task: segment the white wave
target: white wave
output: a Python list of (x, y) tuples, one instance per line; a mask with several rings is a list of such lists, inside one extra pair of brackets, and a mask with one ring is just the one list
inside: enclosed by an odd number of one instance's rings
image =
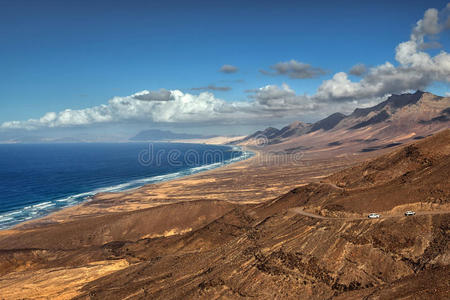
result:
[(196, 167), (172, 173), (133, 180), (128, 182), (107, 187), (98, 188), (91, 191), (80, 193), (63, 198), (27, 206), (23, 208), (2, 214), (0, 214), (0, 229), (5, 229), (24, 221), (44, 216), (45, 215), (58, 208), (62, 208), (78, 204), (87, 198), (100, 193), (125, 191), (140, 187), (146, 184), (161, 182), (170, 180), (197, 173), (203, 171), (214, 169), (234, 162), (246, 159), (254, 155), (251, 151), (243, 151), (240, 147), (234, 146), (231, 149), (235, 151), (241, 151), (241, 155), (224, 161)]
[(2, 215), (0, 215), (1, 216), (11, 216), (15, 215), (20, 214), (20, 211), (13, 211), (11, 212), (6, 213)]
[(47, 202), (40, 203), (38, 204), (32, 205), (32, 208), (42, 209), (56, 205), (50, 201)]

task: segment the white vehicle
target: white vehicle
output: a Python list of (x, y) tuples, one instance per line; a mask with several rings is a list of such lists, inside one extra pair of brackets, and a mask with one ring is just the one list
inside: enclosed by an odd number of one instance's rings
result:
[(376, 213), (370, 213), (368, 216), (368, 218), (372, 219), (376, 219), (381, 217), (381, 215)]
[(405, 216), (414, 216), (416, 213), (413, 211), (406, 211), (405, 214)]

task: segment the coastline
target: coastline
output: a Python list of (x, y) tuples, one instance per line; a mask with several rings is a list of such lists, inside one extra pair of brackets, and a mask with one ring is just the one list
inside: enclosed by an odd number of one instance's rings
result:
[[(231, 158), (223, 161), (191, 168), (173, 173), (164, 174), (135, 180), (107, 188), (99, 188), (92, 191), (78, 194), (67, 197), (68, 198), (77, 199), (65, 206), (50, 211), (34, 218), (27, 219), (4, 228), (0, 228), (0, 232), (5, 232), (19, 228), (33, 226), (32, 227), (54, 222), (49, 221), (56, 216), (65, 215), (67, 220), (70, 219), (71, 214), (79, 210), (79, 208), (89, 206), (89, 203), (96, 199), (100, 195), (107, 195), (119, 193), (132, 193), (140, 189), (166, 182), (171, 181), (183, 180), (196, 175), (219, 170), (251, 159), (256, 156), (256, 152), (249, 150), (246, 146), (227, 145), (212, 143), (204, 143), (201, 145), (220, 146), (228, 146), (231, 150), (240, 149), (235, 151), (243, 152), (240, 156)], [(49, 204), (50, 202), (39, 203), (28, 207), (44, 208)], [(18, 213), (15, 211), (5, 213), (5, 215)], [(129, 188), (122, 189), (123, 186), (133, 186)], [(188, 142), (185, 144), (196, 144), (198, 143)], [(180, 141), (172, 141), (172, 143), (180, 143)], [(115, 208), (120, 211), (120, 207)]]
[(272, 200), (281, 195), (289, 192), (292, 188), (319, 181), (326, 175), (333, 173), (349, 163), (344, 157), (332, 157), (328, 155), (319, 158), (312, 152), (306, 152), (300, 161), (294, 161), (292, 156), (287, 155), (275, 156), (265, 150), (252, 147), (242, 146), (242, 150), (255, 152), (252, 157), (216, 168), (162, 182), (150, 184), (131, 190), (122, 192), (100, 193), (88, 200), (76, 205), (59, 210), (40, 218), (20, 223), (7, 230), (13, 231), (34, 229), (44, 225), (55, 225), (83, 220), (88, 221), (99, 217), (125, 214), (134, 214), (147, 209), (159, 207), (177, 203), (185, 203), (199, 201), (209, 201), (239, 204), (257, 204)]
[(241, 151), (253, 151), (253, 156), (226, 164), (177, 177), (169, 178), (160, 182), (147, 183), (131, 189), (113, 192), (100, 192), (82, 201), (36, 218), (15, 224), (0, 231), (27, 229), (52, 224), (64, 223), (74, 220), (110, 214), (136, 211), (169, 204), (199, 200), (205, 200), (224, 201), (239, 204), (256, 204), (271, 200), (285, 193), (289, 192), (292, 188), (319, 181), (328, 175), (344, 167), (370, 157), (374, 153), (362, 153), (352, 156), (350, 162), (347, 156), (332, 152), (316, 151), (302, 151), (297, 158), (297, 153), (289, 154), (276, 152), (245, 145), (221, 145), (232, 147), (240, 147)]

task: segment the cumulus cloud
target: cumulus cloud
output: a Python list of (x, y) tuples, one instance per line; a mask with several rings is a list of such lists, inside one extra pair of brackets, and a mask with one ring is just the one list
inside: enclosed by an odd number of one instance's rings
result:
[(365, 64), (360, 63), (355, 65), (350, 69), (349, 73), (356, 76), (360, 76), (367, 72), (367, 66), (366, 68)]
[(422, 50), (433, 48), (438, 48), (442, 46), (440, 43), (434, 40), (426, 41), (426, 37), (433, 39), (442, 31), (450, 28), (450, 2), (446, 7), (439, 12), (437, 9), (431, 8), (426, 11), (423, 18), (418, 21), (412, 31), (410, 38), (411, 41), (416, 43), (418, 48)]
[(141, 92), (137, 93), (131, 96), (135, 99), (145, 101), (173, 101), (175, 98), (171, 91), (165, 89), (161, 89), (158, 91), (151, 91), (145, 90)]
[(442, 26), (439, 22), (438, 11), (437, 9), (431, 8), (426, 11), (423, 18), (418, 21), (411, 34), (411, 40), (418, 41), (423, 40), (426, 35), (436, 35), (442, 30)]
[(448, 3), (444, 9), (440, 13), (437, 9), (433, 8), (428, 9), (424, 14), (424, 17), (418, 21), (412, 31), (410, 39), (413, 41), (420, 43), (424, 43), (425, 36), (434, 36), (438, 34), (445, 29), (449, 29), (450, 25), (450, 3)]
[(228, 74), (234, 73), (238, 72), (239, 68), (235, 66), (227, 64), (223, 65), (219, 70), (220, 72)]
[(147, 123), (198, 123), (213, 122), (217, 124), (242, 123), (250, 123), (254, 120), (261, 120), (261, 118), (280, 117), (292, 114), (299, 115), (303, 111), (310, 111), (315, 109), (315, 105), (306, 98), (299, 96), (288, 86), (284, 84), (280, 87), (269, 85), (253, 91), (250, 97), (252, 101), (225, 101), (216, 97), (211, 92), (203, 92), (197, 95), (182, 92), (178, 90), (169, 91), (173, 101), (153, 101), (154, 97), (143, 97), (143, 95), (151, 95), (151, 91), (144, 91), (125, 97), (114, 97), (106, 104), (84, 109), (76, 110), (69, 109), (59, 112), (50, 112), (38, 119), (30, 119), (26, 121), (17, 121), (5, 122), (0, 125), (1, 129), (31, 129), (65, 127), (84, 126), (95, 124), (110, 123), (142, 122)]
[(444, 10), (443, 14), (444, 16), (444, 20), (446, 17), (445, 25), (445, 29), (450, 29), (450, 4), (449, 2)]
[(279, 87), (276, 85), (269, 85), (253, 90), (247, 90), (247, 92), (255, 94), (248, 96), (251, 98), (255, 99), (258, 103), (262, 105), (271, 106), (276, 103), (285, 103), (286, 99), (289, 99), (296, 96), (295, 93), (287, 84), (283, 83), (281, 87)]
[(403, 42), (398, 45), (395, 50), (395, 58), (398, 63), (397, 67), (389, 62), (370, 68), (360, 81), (351, 81), (348, 77), (347, 73), (343, 72), (336, 73), (332, 78), (323, 82), (319, 87), (316, 94), (311, 97), (319, 101), (335, 101), (340, 102), (360, 100), (371, 100), (378, 97), (383, 97), (393, 93), (399, 93), (411, 90), (424, 89), (433, 82), (437, 81), (450, 83), (450, 54), (442, 50), (441, 52), (434, 56), (432, 56), (423, 50), (426, 43), (426, 38), (430, 35), (434, 36), (446, 29), (445, 25), (449, 18), (443, 19), (439, 16), (447, 16), (450, 6), (448, 5), (440, 14), (436, 9), (428, 9), (425, 13), (423, 18), (419, 20), (413, 29), (409, 41)]
[(285, 75), (291, 78), (296, 79), (301, 79), (314, 78), (326, 74), (325, 70), (317, 67), (314, 67), (309, 64), (301, 62), (295, 60), (291, 60), (286, 62), (280, 62), (276, 64), (269, 67), (272, 71), (260, 70), (261, 74), (274, 76), (279, 75)]
[[(197, 95), (186, 93), (176, 90), (143, 91), (126, 97), (114, 97), (106, 104), (79, 110), (68, 109), (60, 112), (50, 112), (38, 119), (6, 122), (0, 125), (2, 129), (20, 128), (27, 129), (80, 126), (102, 123), (139, 122), (152, 123), (198, 123), (211, 122), (225, 124), (246, 122), (250, 123), (267, 118), (281, 118), (306, 116), (312, 112), (322, 115), (337, 111), (347, 112), (356, 107), (366, 107), (376, 104), (390, 94), (426, 88), (433, 82), (450, 83), (450, 54), (442, 50), (433, 57), (423, 49), (431, 36), (435, 38), (450, 26), (448, 16), (450, 4), (441, 11), (430, 9), (425, 12), (424, 17), (415, 24), (409, 40), (401, 43), (395, 49), (395, 64), (388, 62), (369, 68), (362, 73), (362, 68), (356, 73), (361, 73), (361, 78), (357, 81), (352, 81), (346, 72), (338, 72), (329, 79), (322, 82), (315, 93), (311, 95), (298, 94), (286, 84), (265, 86), (257, 89), (247, 90), (249, 99), (240, 101), (225, 101), (214, 96), (209, 90), (229, 90), (228, 87), (219, 87), (212, 85), (205, 87), (194, 88), (194, 90), (208, 90)], [(273, 75), (286, 75), (292, 78), (310, 78), (325, 73), (322, 69), (312, 67), (309, 65), (292, 60), (274, 65), (271, 72), (263, 71)], [(354, 70), (348, 73), (356, 74)]]
[(232, 88), (228, 86), (221, 86), (209, 85), (207, 86), (201, 87), (197, 87), (191, 88), (191, 90), (195, 90), (199, 91), (203, 90), (208, 91), (206, 90), (213, 91), (230, 91)]
[(79, 110), (74, 110), (68, 109), (57, 113), (53, 112), (49, 112), (39, 119), (32, 119), (20, 122), (16, 121), (3, 123), (0, 128), (16, 128), (33, 129), (45, 127), (66, 127), (95, 124), (100, 123), (123, 122), (131, 121), (134, 122), (195, 122), (207, 119), (213, 120), (219, 116), (224, 117), (235, 110), (232, 105), (222, 100), (216, 98), (210, 93), (202, 93), (198, 95), (185, 94), (178, 90), (169, 91), (174, 100), (168, 101), (150, 101), (137, 99), (136, 96), (149, 94), (149, 91), (145, 91), (126, 97), (113, 97), (107, 104)]
[(319, 110), (321, 108), (319, 104), (314, 102), (311, 98), (305, 95), (297, 95), (285, 82), (281, 86), (273, 85), (267, 85), (258, 89), (248, 90), (245, 92), (250, 93), (249, 98), (253, 100), (252, 105), (253, 111), (269, 111), (273, 112), (283, 113), (284, 115), (299, 114), (304, 114)]
[(354, 82), (350, 80), (345, 72), (340, 72), (336, 74), (329, 80), (324, 81), (319, 87), (316, 94), (312, 97), (320, 101), (340, 101), (369, 100), (386, 96), (395, 93), (400, 93), (411, 90), (420, 89), (425, 89), (431, 82), (430, 76), (425, 76), (421, 73), (413, 69), (400, 67), (396, 67), (387, 61), (385, 64), (370, 69), (368, 74), (363, 79), (358, 82)]

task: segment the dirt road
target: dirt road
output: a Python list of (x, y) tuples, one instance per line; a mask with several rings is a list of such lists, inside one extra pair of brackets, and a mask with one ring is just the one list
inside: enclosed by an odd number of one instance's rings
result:
[[(301, 207), (295, 207), (288, 210), (294, 213), (318, 219), (330, 220), (334, 219), (335, 220), (363, 220), (370, 219), (366, 216), (362, 217), (336, 217), (324, 216), (304, 211)], [(449, 214), (450, 212), (450, 211), (446, 210), (444, 211), (428, 211), (416, 212), (416, 216), (421, 215), (426, 215), (445, 214)], [(406, 217), (403, 213), (401, 214), (380, 215), (380, 219), (395, 218)], [(411, 216), (409, 217), (413, 217), (415, 216)]]

